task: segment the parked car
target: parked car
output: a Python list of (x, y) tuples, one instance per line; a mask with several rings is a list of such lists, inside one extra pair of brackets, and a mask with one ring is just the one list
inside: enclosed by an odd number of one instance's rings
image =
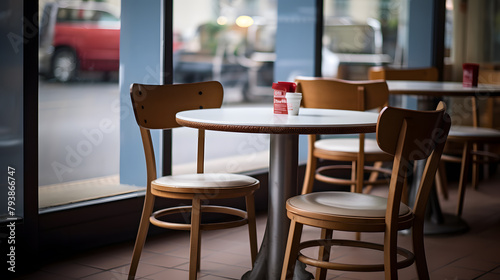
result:
[(41, 22), (39, 58), (39, 73), (48, 78), (54, 78), (58, 81), (65, 82), (73, 80), (79, 71), (100, 71), (107, 73), (119, 70), (120, 13), (118, 8), (107, 3), (92, 2), (68, 1), (64, 2), (47, 3), (44, 8)]

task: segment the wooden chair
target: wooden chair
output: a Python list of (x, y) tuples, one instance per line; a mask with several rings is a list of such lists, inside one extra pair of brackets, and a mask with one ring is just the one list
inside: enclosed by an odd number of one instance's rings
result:
[[(472, 126), (453, 125), (449, 132), (448, 142), (450, 146), (457, 145), (462, 147), (458, 154), (451, 149), (446, 149), (442, 159), (444, 161), (460, 163), (460, 173), (458, 185), (458, 195), (457, 208), (456, 212), (458, 216), (462, 215), (466, 187), (468, 180), (469, 172), (471, 169), (471, 183), (473, 188), (477, 189), (479, 182), (480, 165), (493, 163), (500, 161), (500, 155), (489, 150), (488, 146), (500, 144), (500, 130), (493, 128), (493, 105), (496, 99), (492, 97), (488, 97), (486, 107), (486, 127), (482, 126), (480, 120), (479, 100), (485, 96), (471, 96)], [(480, 79), (481, 83), (490, 84), (500, 83), (500, 71), (494, 71), (482, 70)], [(442, 178), (440, 182), (442, 189), (446, 189), (446, 176), (443, 168), (438, 171), (439, 178)]]
[[(317, 140), (317, 135), (308, 135), (308, 156), (302, 194), (313, 192), (314, 179), (331, 184), (350, 185), (351, 191), (362, 192), (365, 185), (387, 184), (387, 179), (377, 179), (379, 172), (390, 174), (390, 170), (381, 168), (383, 161), (392, 161), (393, 157), (380, 150), (374, 139), (366, 138), (364, 134), (360, 134), (357, 138), (338, 138)], [(308, 108), (319, 108), (353, 110), (363, 111), (382, 108), (387, 102), (389, 92), (386, 83), (381, 81), (349, 81), (332, 78), (302, 77), (297, 77), (295, 81), (297, 85), (297, 92), (302, 92), (302, 106)], [(352, 165), (327, 165), (316, 169), (318, 159), (348, 162)], [(332, 176), (327, 173), (335, 170), (351, 170), (351, 179), (346, 179)], [(365, 172), (372, 172), (368, 180), (363, 179)], [(374, 166), (365, 166), (365, 162), (375, 162)]]
[[(398, 274), (397, 270), (409, 266), (415, 262), (419, 279), (429, 279), (424, 246), (423, 230), (426, 206), (429, 194), (450, 126), (450, 117), (445, 111), (444, 103), (440, 102), (436, 111), (415, 111), (398, 108), (387, 107), (380, 113), (377, 126), (377, 142), (381, 149), (394, 156), (393, 166), (388, 198), (349, 192), (319, 192), (296, 196), (289, 199), (286, 204), (287, 214), (291, 222), (281, 279), (291, 279), (297, 259), (304, 264), (317, 267), (315, 279), (326, 279), (326, 269), (350, 271), (385, 271), (385, 279), (397, 279)], [(332, 245), (364, 248), (384, 251), (384, 264), (353, 264), (329, 262), (329, 253)], [(411, 161), (427, 159), (413, 210), (401, 201), (403, 185), (406, 178), (412, 171), (409, 167)], [(333, 230), (363, 232), (384, 232), (384, 243), (379, 244), (353, 240), (332, 239)], [(322, 229), (320, 240), (300, 242), (303, 225), (317, 227)], [(412, 228), (413, 252), (398, 246), (398, 231)], [(311, 258), (300, 253), (301, 249), (320, 246), (318, 259)]]
[(380, 66), (369, 67), (368, 75), (370, 80), (376, 80), (380, 79), (387, 80), (406, 80), (429, 81), (437, 81), (439, 78), (439, 74), (437, 68), (433, 67), (417, 68), (391, 68)]
[[(260, 185), (259, 181), (251, 177), (237, 174), (203, 173), (204, 149), (204, 130), (199, 130), (198, 143), (197, 174), (189, 174), (157, 177), (155, 159), (150, 129), (170, 129), (178, 127), (175, 116), (178, 111), (196, 109), (217, 108), (221, 106), (223, 98), (223, 88), (219, 82), (210, 81), (190, 84), (162, 85), (155, 85), (133, 84), (131, 88), (131, 97), (137, 124), (139, 125), (146, 158), (147, 172), (147, 186), (143, 210), (129, 273), (129, 279), (134, 279), (142, 249), (144, 244), (150, 223), (156, 226), (169, 229), (186, 230), (191, 231), (190, 250), (189, 279), (197, 279), (197, 272), (200, 266), (200, 231), (205, 230), (210, 230), (230, 228), (247, 224), (249, 229), (251, 259), (254, 264), (257, 252), (257, 246), (254, 201), (254, 191), (258, 189)], [(190, 199), (193, 205), (174, 207), (153, 212), (155, 197), (174, 199)], [(228, 207), (208, 205), (202, 205), (217, 199), (235, 198), (244, 197), (246, 201), (246, 211)], [(205, 224), (201, 222), (201, 215), (205, 212), (209, 212), (227, 214), (239, 217), (230, 221), (214, 222)], [(190, 223), (169, 222), (159, 218), (167, 215), (179, 213), (185, 215), (190, 213)]]

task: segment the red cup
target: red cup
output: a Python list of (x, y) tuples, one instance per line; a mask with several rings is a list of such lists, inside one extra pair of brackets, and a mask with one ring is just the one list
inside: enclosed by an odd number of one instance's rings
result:
[(478, 83), (479, 64), (473, 63), (464, 63), (463, 66), (463, 87), (477, 87)]

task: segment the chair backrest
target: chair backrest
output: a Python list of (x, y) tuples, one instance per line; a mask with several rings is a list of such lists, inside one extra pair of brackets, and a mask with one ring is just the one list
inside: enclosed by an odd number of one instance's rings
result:
[[(148, 183), (146, 187), (150, 188), (150, 182), (157, 178), (154, 152), (150, 130), (153, 129), (170, 129), (181, 126), (177, 124), (175, 115), (180, 111), (198, 109), (218, 108), (222, 105), (223, 97), (223, 87), (219, 82), (215, 81), (202, 82), (189, 84), (159, 85), (132, 84), (130, 90), (132, 104), (137, 124), (139, 125), (146, 159)], [(198, 173), (203, 173), (204, 167), (204, 130), (200, 129), (198, 137), (197, 170)]]
[(437, 68), (433, 67), (423, 68), (406, 68), (398, 69), (379, 66), (373, 66), (375, 67), (370, 67), (368, 75), (370, 80), (380, 80), (378, 79), (387, 80), (404, 80), (427, 81), (438, 81), (439, 75)]
[[(483, 114), (479, 115), (479, 105), (476, 98), (472, 98), (474, 103), (473, 104), (473, 118), (476, 118), (473, 121), (473, 125), (479, 126), (480, 123), (484, 127), (500, 129), (500, 110), (497, 108), (500, 108), (500, 97), (489, 97), (486, 102), (485, 108)], [(481, 68), (479, 72), (478, 82), (484, 84), (493, 84), (500, 85), (500, 70), (485, 69)]]
[(147, 129), (169, 129), (179, 127), (176, 121), (175, 114), (181, 111), (194, 109), (213, 108), (218, 108), (222, 105), (223, 95), (223, 89), (221, 84), (216, 81), (203, 82), (186, 84), (164, 85), (156, 85), (132, 84), (130, 90), (132, 104), (137, 122), (139, 126)]
[(339, 109), (364, 111), (382, 107), (386, 105), (389, 97), (389, 91), (385, 81), (350, 81), (332, 78), (316, 77), (297, 77), (295, 80), (297, 87), (296, 91), (302, 93), (302, 105), (307, 108)]
[(382, 150), (394, 156), (394, 160), (389, 192), (389, 201), (393, 202), (387, 213), (393, 219), (397, 218), (403, 186), (408, 173), (413, 171), (409, 167), (412, 161), (428, 159), (426, 164), (419, 188), (416, 201), (413, 209), (416, 217), (423, 219), (425, 214), (425, 208), (435, 175), (444, 147), (451, 124), (451, 120), (449, 116), (445, 111), (445, 105), (441, 101), (435, 111), (417, 111), (399, 108), (387, 107), (382, 110), (379, 116), (377, 127), (377, 142)]

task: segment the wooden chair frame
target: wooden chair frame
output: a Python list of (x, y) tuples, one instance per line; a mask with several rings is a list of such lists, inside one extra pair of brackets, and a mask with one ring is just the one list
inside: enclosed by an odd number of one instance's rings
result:
[[(308, 156), (305, 177), (302, 190), (302, 194), (313, 192), (314, 179), (328, 183), (342, 185), (350, 185), (353, 192), (362, 192), (364, 186), (368, 186), (366, 192), (374, 185), (386, 184), (387, 180), (378, 178), (379, 172), (390, 175), (391, 171), (382, 167), (382, 162), (392, 161), (393, 157), (383, 152), (365, 153), (365, 134), (360, 134), (358, 152), (334, 151), (315, 148), (317, 135), (308, 135)], [(306, 108), (320, 108), (364, 111), (376, 109), (380, 109), (387, 104), (389, 93), (387, 85), (384, 81), (349, 81), (332, 78), (304, 77), (298, 77), (294, 80), (297, 84), (297, 92), (303, 92), (302, 106)], [(351, 170), (351, 180), (324, 175), (327, 170)], [(317, 168), (317, 159), (352, 162), (352, 165), (333, 165)], [(371, 172), (370, 178), (366, 181), (363, 176), (367, 172)], [(374, 166), (365, 166), (365, 162), (375, 162)]]
[[(442, 157), (443, 161), (460, 163), (460, 173), (458, 185), (458, 198), (456, 212), (457, 216), (461, 216), (463, 211), (463, 206), (465, 198), (465, 192), (468, 179), (469, 170), (472, 169), (471, 179), (472, 187), (476, 190), (479, 183), (479, 172), (481, 164), (490, 164), (500, 161), (500, 155), (488, 151), (482, 147), (488, 144), (500, 143), (500, 131), (492, 128), (481, 127), (479, 119), (479, 115), (478, 96), (471, 97), (472, 115), (472, 125), (473, 131), (462, 133), (454, 133), (455, 127), (452, 126), (448, 141), (450, 144), (457, 143), (463, 146), (459, 156), (452, 154), (453, 151), (445, 151)], [(447, 190), (447, 181), (444, 166), (441, 166), (437, 174), (437, 179), (438, 189), (440, 189), (444, 197), (448, 199)], [(457, 128), (458, 132), (462, 128)]]
[[(327, 269), (333, 269), (349, 271), (385, 271), (385, 279), (397, 279), (399, 269), (410, 265), (415, 262), (419, 279), (429, 279), (425, 255), (423, 232), (426, 205), (447, 137), (451, 122), (449, 116), (445, 111), (444, 103), (440, 102), (436, 111), (415, 111), (397, 108), (384, 108), (380, 114), (377, 126), (377, 140), (381, 149), (394, 155), (394, 160), (388, 198), (376, 198), (386, 202), (385, 208), (379, 209), (382, 213), (372, 215), (373, 209), (362, 210), (367, 216), (344, 209), (339, 210), (330, 204), (326, 204), (327, 209), (316, 210), (315, 198), (322, 198), (329, 203), (341, 194), (345, 195), (352, 202), (360, 198), (375, 197), (366, 194), (339, 192), (327, 192), (311, 193), (290, 198), (287, 202), (287, 213), (291, 223), (281, 280), (292, 279), (296, 259), (306, 264), (317, 266), (316, 279), (325, 279)], [(329, 262), (330, 245), (337, 245), (380, 250), (384, 252), (384, 264), (350, 264)], [(427, 159), (413, 210), (400, 202), (405, 179), (410, 171), (411, 161)], [(384, 232), (384, 244), (379, 244), (353, 240), (332, 239), (333, 230), (363, 232)], [(398, 247), (397, 240), (399, 230), (412, 228), (413, 251)], [(303, 225), (322, 228), (320, 240), (300, 242)], [(320, 246), (318, 260), (301, 255), (300, 250), (313, 246)], [(401, 255), (403, 260), (398, 261), (397, 255)]]
[[(130, 91), (135, 116), (140, 129), (145, 154), (147, 171), (147, 185), (144, 205), (129, 272), (129, 279), (134, 279), (150, 223), (159, 227), (178, 230), (187, 230), (191, 231), (190, 244), (189, 280), (197, 279), (197, 273), (200, 268), (200, 255), (201, 231), (236, 227), (248, 224), (252, 265), (257, 254), (257, 242), (254, 201), (254, 192), (259, 188), (260, 184), (258, 180), (247, 176), (235, 174), (204, 174), (204, 143), (205, 135), (204, 130), (199, 130), (198, 139), (197, 174), (178, 175), (161, 177), (157, 178), (154, 150), (150, 130), (157, 129), (171, 129), (179, 126), (176, 121), (175, 114), (182, 110), (217, 108), (221, 107), (223, 96), (223, 89), (221, 83), (214, 81), (188, 84), (166, 85), (155, 85), (133, 84)], [(153, 212), (155, 197), (175, 199), (188, 199), (192, 201), (191, 206), (173, 207)], [(246, 211), (230, 207), (210, 205), (202, 205), (202, 203), (217, 199), (231, 198), (244, 197), (246, 202)], [(205, 224), (201, 222), (201, 215), (205, 212), (220, 213), (236, 216), (241, 219), (231, 221), (210, 223)], [(177, 213), (190, 214), (191, 223), (168, 222), (158, 218)]]

